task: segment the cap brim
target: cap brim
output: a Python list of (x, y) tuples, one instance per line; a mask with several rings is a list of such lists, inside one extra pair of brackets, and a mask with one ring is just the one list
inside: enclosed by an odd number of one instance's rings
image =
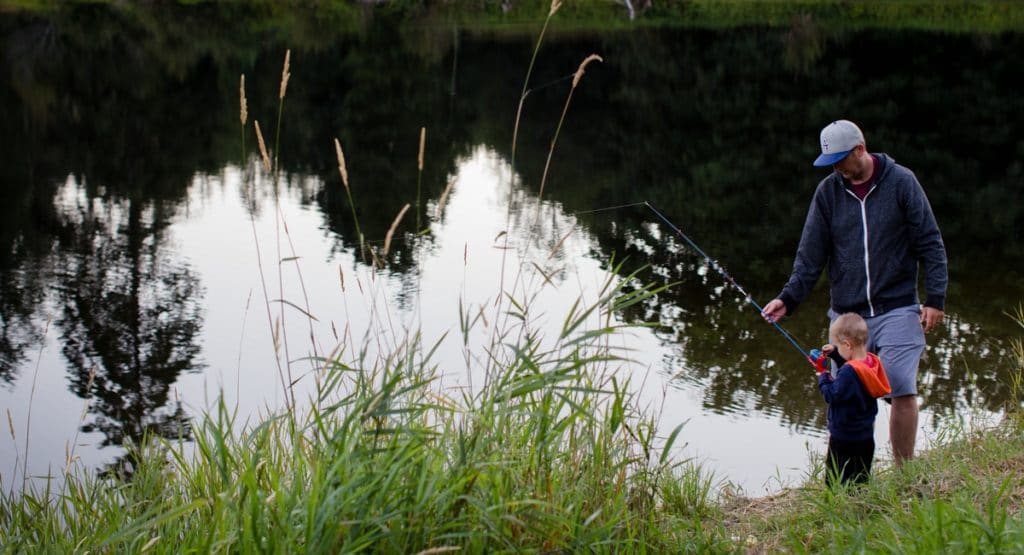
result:
[(829, 154), (821, 154), (818, 158), (814, 160), (813, 165), (817, 167), (821, 167), (830, 166), (842, 160), (850, 154), (853, 149), (851, 149), (846, 151)]

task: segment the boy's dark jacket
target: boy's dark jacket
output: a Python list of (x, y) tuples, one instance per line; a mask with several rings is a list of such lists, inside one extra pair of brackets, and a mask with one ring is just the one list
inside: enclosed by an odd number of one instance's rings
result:
[(914, 174), (883, 153), (872, 153), (876, 161), (875, 184), (862, 202), (847, 188), (839, 172), (833, 172), (818, 184), (808, 211), (790, 279), (779, 296), (790, 315), (812, 290), (826, 264), (831, 291), (831, 307), (836, 313), (855, 312), (866, 318), (884, 313), (892, 309), (917, 304), (918, 263), (923, 263), (926, 291), (925, 305), (943, 310), (947, 283), (946, 256), (942, 238), (926, 195)]
[(874, 393), (888, 394), (888, 384), (881, 361), (872, 353), (868, 353), (869, 359), (867, 364), (869, 371), (863, 369), (859, 373), (852, 363), (845, 361), (834, 349), (830, 356), (840, 366), (834, 377), (828, 372), (819, 373), (819, 389), (828, 405), (828, 426), (831, 437), (841, 440), (859, 440), (874, 439), (874, 421), (878, 411), (876, 396), (871, 393), (861, 380), (868, 380)]

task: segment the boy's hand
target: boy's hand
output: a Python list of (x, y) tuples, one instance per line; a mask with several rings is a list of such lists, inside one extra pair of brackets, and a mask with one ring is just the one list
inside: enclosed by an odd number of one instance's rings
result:
[(821, 374), (829, 371), (829, 358), (827, 353), (822, 351), (824, 350), (812, 349), (808, 358), (809, 362), (815, 367), (817, 373)]
[(832, 352), (835, 348), (835, 346), (831, 344), (826, 344), (822, 346), (821, 351), (826, 357), (830, 356)]

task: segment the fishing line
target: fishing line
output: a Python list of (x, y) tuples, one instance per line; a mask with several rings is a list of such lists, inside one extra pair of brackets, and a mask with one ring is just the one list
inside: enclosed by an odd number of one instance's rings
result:
[(580, 211), (572, 212), (571, 215), (587, 214), (608, 211), (616, 210), (624, 208), (646, 205), (646, 202), (637, 202), (635, 203), (625, 204), (605, 207), (589, 210)]
[(575, 76), (575, 72), (548, 82), (531, 88), (527, 89), (523, 96), (524, 97), (531, 93), (557, 84), (563, 81), (571, 79)]
[[(704, 258), (711, 268), (721, 275), (724, 279), (744, 296), (745, 300), (758, 310), (759, 313), (763, 311), (763, 307), (757, 303), (749, 293), (729, 275), (725, 268), (707, 254), (678, 227), (648, 202), (644, 201), (643, 203), (637, 203), (645, 205), (672, 230), (683, 239), (698, 253)], [(769, 322), (806, 358), (811, 359), (811, 355), (801, 347), (788, 331), (776, 322)]]
[[(637, 202), (603, 207), (569, 213), (567, 215), (577, 215), (611, 211), (640, 206), (645, 206), (701, 256), (705, 259), (709, 266), (713, 269), (730, 285), (743, 295), (745, 301), (761, 313), (764, 309), (726, 270), (723, 266), (713, 259), (677, 226), (657, 209), (647, 201)], [(774, 328), (780, 332), (803, 356), (809, 360), (813, 359), (812, 355), (799, 344), (789, 332), (776, 322), (770, 322)], [(381, 242), (368, 240), (367, 243)], [(553, 83), (566, 79), (565, 78), (552, 82)]]
[[(745, 300), (761, 313), (763, 308), (725, 269), (722, 265), (712, 258), (691, 239), (677, 226), (647, 201), (639, 202), (605, 207), (588, 210), (573, 212), (572, 215), (586, 214), (639, 206), (645, 206), (649, 209), (663, 222), (692, 248), (705, 259), (709, 266), (713, 269), (729, 284), (742, 294)], [(789, 332), (776, 322), (770, 322), (804, 357), (810, 359), (814, 357), (809, 352), (802, 348)]]

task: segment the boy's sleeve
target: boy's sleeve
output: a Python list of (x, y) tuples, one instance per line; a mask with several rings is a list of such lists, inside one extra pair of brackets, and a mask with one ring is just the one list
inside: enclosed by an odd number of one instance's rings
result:
[(825, 401), (830, 404), (839, 401), (843, 401), (853, 397), (857, 384), (853, 382), (856, 378), (853, 370), (848, 366), (844, 365), (839, 371), (834, 379), (828, 372), (819, 375), (819, 389)]
[(840, 368), (848, 362), (839, 354), (838, 349), (834, 348), (829, 355), (830, 359), (836, 363), (838, 369)]

